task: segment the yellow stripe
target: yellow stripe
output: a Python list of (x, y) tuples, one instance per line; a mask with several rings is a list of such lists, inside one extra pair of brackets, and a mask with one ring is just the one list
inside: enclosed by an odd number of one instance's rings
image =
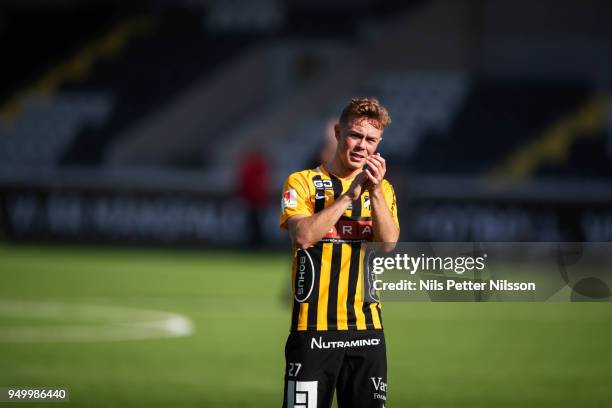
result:
[[(297, 270), (297, 263), (296, 248), (294, 245), (293, 250), (294, 254), (293, 256), (291, 272), (291, 285), (292, 297), (295, 297), (295, 281)], [(293, 298), (292, 301), (293, 303)]]
[(331, 264), (331, 260), (333, 244), (329, 243), (324, 243), (322, 248), (321, 261), (318, 304), (317, 311), (317, 330), (328, 330), (327, 319), (329, 288)]
[(308, 305), (310, 304), (303, 302), (305, 303), (300, 303), (300, 309), (299, 313), (297, 330), (302, 331), (307, 330), (308, 316)]
[(341, 265), (338, 284), (337, 311), (337, 330), (348, 330), (347, 317), (348, 284), (349, 280), (350, 259), (352, 250), (350, 245), (342, 242), (341, 261)]
[(355, 311), (357, 330), (363, 330), (367, 329), (365, 315), (363, 311), (363, 282), (362, 278), (363, 270), (363, 262), (365, 251), (365, 247), (366, 246), (362, 245), (360, 250), (359, 267), (355, 298), (354, 305), (354, 311)]
[[(293, 312), (296, 307), (297, 307), (295, 301), (294, 302), (295, 296), (295, 281), (296, 273), (297, 261), (294, 253), (293, 258), (291, 272), (291, 303), (292, 307), (291, 316), (291, 325), (290, 329), (293, 330), (297, 330), (297, 326), (293, 328)], [(295, 254), (295, 249), (295, 247), (293, 250)]]
[(379, 313), (375, 303), (370, 303), (370, 308), (375, 329), (381, 329), (382, 327), (379, 316)]

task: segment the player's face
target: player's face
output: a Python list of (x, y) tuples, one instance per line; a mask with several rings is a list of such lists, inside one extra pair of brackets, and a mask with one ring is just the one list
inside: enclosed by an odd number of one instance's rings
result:
[(338, 142), (338, 153), (343, 165), (353, 170), (361, 169), (365, 163), (367, 157), (374, 154), (378, 145), (382, 138), (383, 130), (376, 127), (372, 121), (366, 118), (356, 118), (349, 120), (346, 126), (340, 125), (336, 125), (335, 131)]

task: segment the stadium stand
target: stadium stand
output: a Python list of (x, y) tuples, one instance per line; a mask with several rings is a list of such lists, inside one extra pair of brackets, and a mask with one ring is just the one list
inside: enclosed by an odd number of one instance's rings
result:
[[(0, 123), (0, 161), (5, 165), (24, 165), (38, 167), (54, 167), (60, 160), (65, 151), (71, 144), (76, 134), (85, 127), (94, 128), (106, 122), (110, 114), (113, 99), (102, 93), (64, 92), (52, 98), (40, 98), (28, 101), (16, 119), (9, 123)], [(43, 134), (44, 140), (40, 141)]]
[(158, 16), (154, 33), (129, 44), (126, 50), (109, 64), (101, 64), (86, 82), (79, 84), (79, 88), (110, 89), (116, 99), (112, 115), (104, 126), (97, 129), (86, 129), (80, 133), (63, 158), (63, 163), (100, 163), (104, 161), (107, 148), (121, 131), (158, 109), (203, 76), (207, 76), (240, 50), (253, 42), (253, 38), (237, 35), (216, 36), (202, 30), (199, 16), (179, 10), (172, 10)]
[[(237, 56), (248, 54), (263, 40), (279, 41), (306, 36), (314, 37), (321, 36), (349, 39), (358, 35), (359, 16), (370, 18), (385, 16), (401, 7), (399, 2), (385, 2), (382, 6), (367, 2), (348, 13), (342, 4), (336, 7), (314, 2), (310, 4), (297, 2), (282, 6), (272, 1), (248, 2), (235, 1), (231, 2), (209, 2), (199, 15), (186, 7), (165, 2), (158, 2), (158, 9), (140, 14), (140, 20), (118, 21), (117, 14), (128, 17), (109, 6), (106, 18), (99, 18), (84, 32), (92, 34), (79, 41), (49, 36), (50, 49), (72, 45), (66, 49), (57, 50), (57, 57), (42, 63), (50, 66), (51, 78), (47, 74), (37, 81), (34, 74), (24, 75), (25, 80), (15, 81), (21, 88), (32, 90), (25, 96), (42, 92), (51, 93), (47, 105), (54, 105), (64, 92), (74, 94), (101, 92), (110, 99), (112, 106), (104, 121), (99, 121), (95, 126), (84, 123), (74, 129), (71, 136), (64, 134), (61, 143), (50, 152), (46, 164), (71, 165), (98, 165), (105, 162), (111, 149), (111, 162), (139, 163), (131, 154), (115, 153), (114, 140), (130, 138), (139, 139), (132, 129), (140, 123), (150, 122), (197, 82), (219, 81), (213, 74)], [(175, 140), (179, 150), (161, 149), (162, 154), (143, 161), (146, 165), (201, 166), (207, 159), (194, 153), (193, 143), (203, 144), (202, 132), (196, 140), (183, 139), (178, 131)], [(211, 132), (215, 137), (240, 115), (247, 117), (252, 107), (265, 104), (265, 94), (219, 116), (226, 121), (212, 127)], [(20, 109), (22, 104), (13, 102), (15, 94), (23, 94), (19, 89), (7, 88), (0, 95), (4, 95), (5, 111)], [(76, 17), (78, 8), (55, 18), (55, 23), (71, 24), (74, 20), (87, 21)], [(314, 65), (302, 57), (299, 76), (308, 76)], [(249, 93), (248, 88), (243, 91), (234, 87), (236, 101)], [(155, 145), (149, 135), (145, 143), (151, 151)], [(25, 13), (23, 19), (31, 22), (32, 14)], [(21, 126), (11, 129), (12, 134), (21, 132)], [(28, 137), (15, 136), (27, 145)], [(41, 123), (43, 119), (33, 118), (30, 111), (28, 118)], [(15, 153), (14, 147), (7, 146), (4, 150)], [(315, 16), (318, 20), (316, 26), (309, 23)], [(38, 41), (37, 45), (44, 49), (45, 41)], [(341, 15), (346, 23), (337, 24)], [(139, 31), (138, 35), (130, 35), (130, 30)], [(0, 143), (9, 144), (10, 136)], [(52, 89), (43, 89), (50, 81)], [(54, 122), (61, 122), (62, 118), (57, 116)], [(98, 8), (90, 6), (89, 13)], [(326, 13), (319, 13), (323, 6)], [(103, 46), (112, 48), (111, 52)]]
[[(599, 0), (584, 0), (586, 4), (557, 7), (549, 0), (533, 5), (525, 0), (485, 2), (434, 0), (397, 1), (345, 0), (338, 1), (144, 0), (124, 5), (117, 0), (92, 5), (78, 0), (10, 1), (9, 18), (0, 21), (0, 35), (11, 79), (0, 83), (0, 206), (6, 209), (9, 227), (25, 212), (44, 220), (52, 213), (88, 228), (86, 218), (71, 220), (71, 205), (46, 208), (47, 203), (73, 202), (52, 199), (60, 187), (70, 190), (83, 214), (94, 213), (112, 202), (119, 230), (141, 205), (173, 213), (157, 232), (176, 226), (185, 206), (201, 205), (209, 220), (223, 220), (222, 212), (241, 205), (233, 195), (236, 167), (244, 153), (256, 147), (272, 159), (274, 185), (279, 186), (287, 174), (311, 164), (322, 143), (325, 126), (352, 95), (375, 95), (389, 108), (393, 120), (380, 149), (393, 168), (389, 173), (399, 194), (414, 200), (401, 209), (417, 239), (498, 238), (556, 239), (564, 236), (558, 225), (572, 225), (567, 236), (606, 238), (609, 213), (603, 210), (612, 200), (608, 183), (612, 173), (610, 102), (611, 75), (609, 5)], [(24, 236), (45, 235), (45, 222), (34, 221), (22, 230)], [(267, 224), (276, 232), (277, 203), (271, 199)], [(188, 232), (197, 218), (185, 218), (182, 226)], [(226, 218), (240, 226), (239, 209)], [(211, 227), (205, 231), (209, 240), (220, 232)], [(482, 234), (483, 220), (493, 228)], [(141, 218), (143, 231), (152, 219)], [(176, 191), (186, 195), (173, 202)], [(508, 187), (501, 180), (516, 182)]]
[(487, 172), (510, 153), (528, 141), (551, 124), (569, 114), (588, 98), (589, 92), (587, 85), (578, 81), (548, 81), (533, 79), (510, 80), (506, 79), (475, 79), (461, 108), (446, 132), (432, 132), (423, 138), (423, 142), (411, 163), (412, 170), (429, 173), (464, 173), (481, 174)]
[[(346, 9), (343, 5), (291, 2), (285, 10), (285, 25), (270, 33), (263, 33), (257, 28), (248, 38), (260, 38), (265, 41), (254, 42), (225, 64), (222, 70), (203, 77), (188, 90), (157, 110), (154, 116), (137, 122), (117, 137), (117, 141), (109, 150), (108, 161), (110, 165), (124, 167), (138, 163), (149, 165), (158, 162), (189, 162), (215, 169), (218, 163), (233, 163), (254, 139), (266, 145), (277, 143), (279, 138), (289, 138), (300, 131), (283, 127), (289, 118), (282, 112), (289, 107), (299, 111), (299, 103), (294, 101), (295, 96), (304, 93), (310, 98), (317, 92), (310, 89), (330, 88), (330, 83), (320, 86), (329, 72), (342, 65), (349, 69), (346, 63), (347, 49), (363, 35), (359, 28), (362, 23), (384, 18), (407, 6), (398, 2), (386, 2), (381, 6), (369, 3), (363, 7)], [(320, 114), (307, 121), (316, 125), (307, 127), (311, 133), (319, 133)], [(200, 114), (204, 106), (210, 105), (211, 101), (215, 103), (213, 116)], [(215, 150), (212, 158), (204, 153), (212, 145), (217, 146), (220, 136), (225, 142)], [(181, 131), (174, 131), (174, 145), (168, 146), (166, 136), (171, 129)], [(311, 100), (306, 105), (318, 105), (323, 99), (319, 97)], [(245, 26), (239, 23), (236, 31), (244, 35)], [(346, 82), (347, 78), (336, 78), (333, 83)], [(229, 29), (224, 29), (221, 35), (227, 35)], [(199, 158), (193, 158), (194, 152), (199, 152)], [(308, 108), (302, 116), (309, 115)], [(277, 146), (275, 150), (286, 150)], [(341, 76), (348, 77), (345, 71)], [(235, 10), (230, 4), (229, 10)], [(274, 121), (266, 119), (274, 117)]]
[(612, 104), (609, 96), (597, 96), (590, 99), (573, 112), (550, 125), (531, 141), (511, 155), (494, 174), (502, 178), (511, 178), (518, 180), (533, 176), (537, 177), (578, 178), (600, 179), (612, 176), (610, 168), (610, 150), (606, 145), (606, 132), (612, 136), (609, 121)]
[(122, 19), (128, 19), (138, 13), (141, 5), (139, 1), (132, 1), (122, 6), (119, 14), (116, 4), (111, 1), (98, 2), (95, 8), (86, 2), (66, 3), (64, 8), (53, 2), (37, 1), (29, 4), (25, 1), (7, 1), (0, 3), (0, 46), (2, 50), (3, 72), (10, 73), (10, 80), (0, 81), (0, 96), (1, 116), (7, 119), (19, 109), (19, 102), (38, 89), (38, 79), (46, 77), (53, 68), (67, 60), (85, 46), (104, 34), (107, 30)]
[(370, 86), (372, 95), (378, 95), (385, 103), (393, 117), (393, 123), (385, 133), (385, 140), (381, 147), (381, 153), (386, 156), (400, 160), (405, 160), (413, 157), (420, 146), (424, 142), (422, 138), (429, 133), (436, 133), (443, 134), (447, 133), (457, 112), (462, 106), (470, 84), (465, 74), (461, 72), (430, 70), (426, 72), (405, 72), (397, 74), (387, 73), (372, 81)]

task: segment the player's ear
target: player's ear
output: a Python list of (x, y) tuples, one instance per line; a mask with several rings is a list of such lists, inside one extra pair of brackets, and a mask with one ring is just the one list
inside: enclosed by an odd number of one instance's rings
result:
[(337, 142), (340, 142), (340, 133), (341, 131), (340, 126), (338, 123), (334, 125), (334, 135)]

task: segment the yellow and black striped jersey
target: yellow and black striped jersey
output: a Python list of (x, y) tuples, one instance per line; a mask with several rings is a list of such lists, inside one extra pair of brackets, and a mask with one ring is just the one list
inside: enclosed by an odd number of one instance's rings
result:
[[(365, 250), (364, 242), (372, 239), (373, 234), (369, 193), (365, 191), (359, 200), (353, 201), (335, 225), (315, 246), (305, 249), (293, 247), (292, 270), (292, 285), (293, 303), (291, 325), (291, 331), (317, 330), (315, 331), (383, 329), (380, 303), (364, 297), (363, 289), (362, 262)], [(349, 188), (353, 179), (342, 179), (330, 174), (322, 165), (314, 169), (305, 170), (291, 174), (284, 183), (280, 219), (280, 228), (287, 228), (287, 221), (290, 217), (298, 215), (311, 216), (328, 206)], [(389, 209), (398, 226), (395, 192), (388, 180), (383, 180), (383, 191)]]

